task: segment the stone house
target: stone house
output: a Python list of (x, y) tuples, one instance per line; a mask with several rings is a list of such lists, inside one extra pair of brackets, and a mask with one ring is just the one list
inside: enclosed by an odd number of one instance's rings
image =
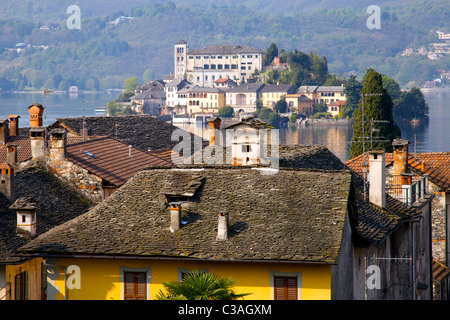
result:
[(222, 78), (229, 78), (235, 81), (239, 84), (244, 83), (249, 79), (256, 70), (262, 70), (264, 58), (264, 51), (245, 45), (211, 45), (201, 49), (190, 49), (185, 41), (181, 40), (174, 44), (174, 77), (177, 78), (185, 79), (194, 84), (204, 87), (212, 87), (215, 81)]
[[(149, 169), (140, 172), (110, 198), (83, 216), (45, 234), (22, 247), (21, 254), (41, 257), (52, 264), (67, 267), (73, 265), (79, 266), (85, 280), (79, 288), (73, 287), (65, 292), (64, 273), (48, 273), (49, 281), (55, 285), (48, 299), (128, 299), (139, 298), (152, 299), (164, 281), (180, 280), (183, 272), (200, 269), (219, 274), (226, 274), (235, 278), (236, 292), (252, 292), (250, 299), (430, 299), (431, 269), (426, 252), (432, 244), (427, 239), (430, 200), (425, 197), (411, 207), (384, 193), (383, 178), (384, 152), (371, 153), (371, 182), (368, 200), (362, 191), (360, 176), (349, 169), (323, 146), (280, 146), (280, 168), (275, 175), (262, 175), (265, 168), (260, 166), (186, 165), (170, 169)], [(143, 276), (143, 286), (138, 295), (127, 295), (126, 288), (135, 285), (127, 280), (129, 273)], [(367, 286), (366, 270), (377, 266), (380, 285)], [(413, 263), (397, 264), (403, 258), (408, 259), (410, 252), (418, 252)]]
[(78, 190), (84, 193), (94, 201), (98, 202), (108, 197), (131, 178), (135, 174), (141, 170), (149, 166), (157, 166), (168, 167), (173, 166), (171, 162), (150, 152), (145, 152), (112, 138), (108, 136), (101, 137), (67, 145), (67, 134), (65, 129), (53, 129), (50, 133), (49, 150), (48, 148), (49, 156), (47, 162), (49, 170), (66, 181)]
[(226, 92), (226, 100), (225, 104), (232, 107), (236, 114), (241, 113), (250, 113), (256, 111), (257, 103), (261, 98), (261, 91), (265, 85), (256, 83), (247, 83), (228, 89)]
[(0, 193), (0, 300), (40, 300), (45, 299), (45, 287), (41, 284), (46, 283), (43, 271), (45, 270), (44, 261), (38, 257), (22, 257), (17, 254), (17, 249), (34, 238), (59, 225), (84, 213), (94, 205), (92, 201), (47, 171), (45, 164), (39, 161), (33, 161), (19, 171), (10, 170), (10, 177), (14, 184), (13, 199), (6, 197), (3, 189)]
[(260, 90), (261, 98), (262, 107), (274, 109), (276, 103), (282, 98), (289, 94), (295, 94), (295, 88), (293, 85), (285, 84), (280, 84), (278, 85), (266, 85)]
[(285, 96), (285, 100), (287, 104), (287, 107), (291, 110), (295, 108), (298, 115), (312, 114), (313, 113), (313, 109), (314, 101), (303, 94), (289, 94)]
[(346, 96), (344, 92), (344, 88), (342, 84), (341, 86), (300, 86), (297, 91), (297, 93), (302, 94), (313, 100), (317, 104), (323, 104), (327, 105), (336, 101), (342, 100), (346, 102)]
[(165, 109), (166, 113), (170, 114), (174, 113), (178, 114), (182, 114), (186, 112), (182, 112), (176, 108), (180, 108), (186, 107), (186, 97), (180, 96), (179, 91), (186, 87), (192, 84), (183, 79), (174, 79), (165, 85), (164, 90), (166, 94)]
[[(391, 195), (399, 199), (408, 203), (414, 202), (421, 195), (421, 185), (426, 184), (430, 194), (433, 194), (432, 205), (432, 246), (431, 253), (436, 267), (443, 266), (448, 275), (448, 267), (449, 259), (448, 246), (449, 232), (447, 227), (449, 219), (450, 205), (450, 153), (446, 152), (416, 153), (412, 153), (408, 151), (409, 141), (402, 139), (398, 139), (393, 141), (393, 153), (386, 153), (386, 162), (385, 166), (387, 183), (387, 192)], [(449, 298), (448, 291), (448, 276), (440, 279), (434, 279), (434, 293), (436, 298), (445, 299)], [(367, 172), (368, 155), (366, 153), (365, 158), (361, 155), (346, 162), (348, 167), (362, 175), (364, 166)]]

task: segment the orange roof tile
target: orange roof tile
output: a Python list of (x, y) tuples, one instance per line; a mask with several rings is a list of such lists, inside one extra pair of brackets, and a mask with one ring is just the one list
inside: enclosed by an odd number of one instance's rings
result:
[[(431, 182), (446, 190), (450, 190), (450, 152), (432, 152), (430, 153), (409, 153), (408, 158), (408, 162), (409, 168), (418, 174), (428, 174)], [(344, 163), (349, 167), (349, 168), (356, 172), (361, 173), (363, 166), (363, 156), (360, 155)], [(393, 153), (386, 153), (385, 156), (386, 166), (392, 164), (393, 160)], [(364, 159), (368, 165), (368, 156), (366, 153)], [(367, 165), (367, 172), (369, 171), (369, 167)]]
[(82, 142), (68, 145), (66, 151), (66, 158), (103, 179), (117, 186), (124, 184), (130, 178), (139, 171), (147, 167), (169, 167), (173, 164), (162, 158), (140, 150), (107, 136), (95, 139)]

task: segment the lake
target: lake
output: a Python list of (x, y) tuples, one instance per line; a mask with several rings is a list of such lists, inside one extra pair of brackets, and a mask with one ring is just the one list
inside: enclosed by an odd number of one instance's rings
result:
[[(120, 94), (116, 92), (98, 92), (94, 93), (62, 94), (50, 93), (45, 98), (43, 93), (0, 93), (0, 118), (6, 118), (11, 114), (17, 114), (21, 116), (19, 126), (28, 126), (28, 106), (37, 101), (46, 107), (43, 120), (45, 126), (53, 123), (57, 118), (87, 116), (95, 116), (95, 107), (104, 105)], [(408, 123), (400, 123), (402, 138), (410, 141), (410, 152), (441, 152), (450, 151), (450, 89), (444, 90), (426, 90), (422, 91), (429, 107), (429, 123), (420, 123), (415, 125)], [(280, 127), (280, 143), (284, 144), (323, 145), (330, 149), (333, 153), (343, 161), (348, 160), (352, 130), (351, 126), (310, 126), (304, 127), (296, 126)], [(195, 125), (179, 126), (193, 132), (204, 132), (206, 127)]]

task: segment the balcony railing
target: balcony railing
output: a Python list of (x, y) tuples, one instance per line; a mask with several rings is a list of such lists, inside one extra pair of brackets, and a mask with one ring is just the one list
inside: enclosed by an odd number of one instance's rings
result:
[[(389, 195), (406, 204), (411, 205), (428, 194), (428, 178), (426, 175), (418, 179), (413, 181), (409, 184), (400, 184), (396, 183), (386, 184), (386, 191)], [(393, 183), (399, 181), (399, 179), (393, 179)]]

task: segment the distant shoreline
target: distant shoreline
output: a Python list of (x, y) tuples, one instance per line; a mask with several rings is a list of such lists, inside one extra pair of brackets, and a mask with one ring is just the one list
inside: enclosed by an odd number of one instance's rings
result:
[[(123, 89), (108, 89), (106, 90), (91, 91), (87, 90), (80, 90), (76, 92), (71, 92), (67, 90), (53, 90), (48, 93), (55, 94), (88, 94), (99, 93), (118, 92), (122, 92), (125, 90)], [(23, 94), (44, 94), (46, 90), (0, 90), (0, 93), (4, 93)]]
[(420, 90), (425, 92), (427, 91), (432, 92), (449, 91), (450, 91), (450, 87), (446, 87), (444, 88), (420, 88)]

